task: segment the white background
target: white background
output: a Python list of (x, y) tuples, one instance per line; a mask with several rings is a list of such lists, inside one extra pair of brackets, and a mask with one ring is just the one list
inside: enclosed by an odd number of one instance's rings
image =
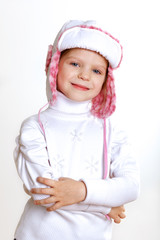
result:
[(15, 146), (15, 138), (18, 134), (21, 122), (27, 117), (36, 113), (47, 101), (45, 94), (45, 61), (48, 45), (53, 42), (55, 36), (64, 22), (70, 19), (80, 19), (85, 20), (92, 19), (96, 19), (106, 25), (106, 30), (111, 33), (119, 39), (124, 48), (124, 56), (121, 68), (115, 71), (117, 94), (117, 113), (121, 118), (132, 139), (135, 156), (140, 164), (141, 172), (141, 193), (138, 200), (125, 206), (127, 217), (120, 225), (114, 225), (113, 236), (113, 240), (143, 240), (160, 240), (159, 220), (160, 210), (159, 204), (160, 200), (160, 176), (159, 172), (160, 168), (160, 113), (159, 109), (160, 99), (160, 75), (159, 71), (160, 45), (160, 26), (159, 1), (137, 0), (132, 1), (126, 0), (82, 0), (78, 1), (74, 0), (54, 0), (0, 0), (0, 118), (0, 235), (0, 239), (12, 240), (14, 231), (27, 199), (28, 198), (23, 191), (22, 187), (22, 183), (17, 174), (14, 163), (12, 153)]

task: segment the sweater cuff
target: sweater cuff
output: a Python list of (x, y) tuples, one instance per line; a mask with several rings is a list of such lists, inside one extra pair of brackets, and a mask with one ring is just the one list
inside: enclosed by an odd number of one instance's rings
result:
[(104, 186), (104, 181), (106, 180), (98, 180), (100, 181), (95, 180), (81, 179), (85, 184), (86, 185), (87, 193), (85, 200), (84, 199), (83, 203), (88, 204), (102, 205), (106, 205), (105, 202), (106, 196), (107, 198), (107, 193), (103, 190), (105, 189)]

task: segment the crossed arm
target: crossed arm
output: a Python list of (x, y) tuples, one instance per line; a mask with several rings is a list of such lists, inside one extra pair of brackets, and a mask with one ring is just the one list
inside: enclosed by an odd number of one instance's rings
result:
[[(70, 205), (79, 203), (85, 200), (87, 192), (86, 186), (84, 182), (82, 181), (77, 181), (70, 178), (61, 178), (57, 181), (50, 179), (39, 177), (38, 176), (37, 181), (40, 183), (46, 185), (46, 188), (35, 188), (31, 189), (31, 193), (34, 194), (41, 194), (49, 196), (49, 197), (40, 200), (36, 200), (33, 202), (37, 205), (43, 205), (50, 204), (54, 204), (49, 207), (47, 207), (46, 211), (54, 211), (60, 208)], [(124, 206), (119, 206), (121, 207), (113, 207), (108, 215), (109, 217), (113, 219), (115, 223), (120, 223), (122, 219), (126, 217), (124, 213), (125, 211)]]
[[(107, 180), (90, 180), (78, 181), (68, 178), (60, 178), (58, 181), (54, 179), (52, 168), (48, 164), (48, 155), (46, 149), (46, 143), (42, 134), (36, 127), (29, 124), (24, 124), (22, 134), (17, 138), (18, 144), (15, 153), (15, 160), (18, 172), (27, 189), (33, 194), (33, 199), (35, 200), (35, 204), (40, 205), (49, 205), (45, 208), (49, 211), (53, 211), (59, 208), (69, 210), (76, 209), (83, 211), (102, 212), (105, 216), (105, 214), (114, 219), (114, 221), (118, 223), (121, 219), (125, 217), (123, 204), (134, 200), (137, 198), (139, 181), (138, 176), (137, 167), (135, 162), (130, 155), (126, 139), (120, 133), (114, 141), (114, 144), (111, 168), (111, 174), (112, 178)], [(36, 178), (41, 175), (41, 178)]]

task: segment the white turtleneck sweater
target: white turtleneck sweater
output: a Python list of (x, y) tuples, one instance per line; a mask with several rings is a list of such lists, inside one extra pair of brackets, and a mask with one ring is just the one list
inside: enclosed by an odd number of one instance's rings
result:
[(27, 203), (15, 233), (15, 239), (20, 240), (111, 240), (111, 235), (112, 221), (108, 219), (104, 216), (110, 212), (111, 207), (119, 206), (136, 199), (139, 191), (139, 176), (137, 166), (135, 161), (131, 155), (130, 146), (127, 138), (123, 131), (118, 131), (113, 124), (111, 118), (106, 120), (106, 132), (108, 163), (108, 175), (107, 179), (103, 180), (103, 158), (104, 150), (103, 135), (104, 121), (91, 115), (89, 102), (74, 102), (67, 98), (62, 94), (58, 92), (57, 102), (39, 115), (45, 131), (45, 138), (39, 123), (37, 114), (24, 121), (21, 127), (20, 134), (17, 139), (17, 147), (15, 151), (15, 159), (17, 170), (28, 192), (32, 188), (46, 187), (35, 180), (39, 176), (58, 180), (61, 177), (68, 177), (77, 180), (81, 179), (85, 182), (87, 189), (87, 195), (86, 200), (78, 204), (67, 206), (52, 212), (46, 212), (46, 206), (35, 206), (32, 199), (43, 199), (44, 195), (31, 194), (31, 198)]

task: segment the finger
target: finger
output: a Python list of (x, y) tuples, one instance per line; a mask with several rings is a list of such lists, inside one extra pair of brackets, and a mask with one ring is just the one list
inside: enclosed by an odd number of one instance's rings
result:
[(34, 203), (36, 205), (42, 205), (49, 204), (57, 202), (56, 201), (55, 197), (50, 197), (43, 199), (39, 200), (35, 200)]
[(121, 221), (122, 220), (118, 217), (117, 216), (114, 220), (115, 223), (119, 224)]
[(53, 187), (55, 186), (55, 182), (57, 182), (51, 179), (40, 177), (38, 177), (37, 180), (38, 182), (48, 186)]
[(31, 188), (31, 193), (36, 194), (52, 195), (54, 195), (54, 189), (52, 188), (33, 188), (32, 190)]
[(62, 206), (61, 202), (56, 202), (55, 204), (48, 208), (46, 210), (50, 212), (50, 211), (54, 211), (62, 207)]
[(120, 213), (119, 216), (122, 220), (123, 219), (127, 216), (123, 213)]
[(61, 177), (60, 176), (59, 181), (65, 181), (70, 179), (71, 178)]
[(124, 213), (125, 211), (124, 204), (123, 206), (122, 204), (121, 208)]

